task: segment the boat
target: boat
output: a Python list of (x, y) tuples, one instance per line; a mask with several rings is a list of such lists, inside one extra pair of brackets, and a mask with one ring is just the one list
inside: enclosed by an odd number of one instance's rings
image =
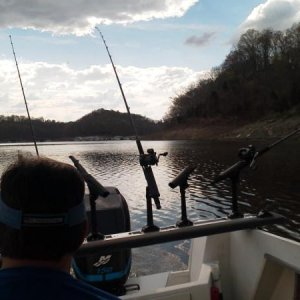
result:
[(138, 284), (141, 290), (129, 292), (121, 299), (159, 299), (163, 300), (226, 299), (238, 299), (242, 300), (253, 299), (299, 299), (293, 297), (299, 296), (300, 244), (257, 229), (248, 230), (244, 230), (212, 235), (193, 239), (188, 269), (183, 271), (168, 272), (128, 279), (128, 284)]
[[(240, 160), (217, 176), (214, 183), (229, 178), (232, 184), (232, 213), (225, 217), (206, 220), (189, 220), (186, 212), (185, 199), (185, 192), (188, 187), (187, 181), (195, 166), (188, 166), (169, 183), (170, 187), (180, 187), (182, 213), (181, 218), (176, 224), (163, 228), (158, 228), (154, 223), (152, 214), (151, 201), (147, 201), (147, 225), (140, 230), (117, 232), (101, 235), (94, 229), (96, 236), (83, 244), (75, 256), (75, 260), (85, 258), (86, 263), (93, 267), (88, 270), (94, 269), (92, 276), (82, 277), (76, 266), (79, 279), (91, 279), (91, 284), (105, 289), (105, 283), (109, 286), (108, 291), (116, 293), (121, 299), (191, 300), (200, 299), (261, 300), (270, 299), (274, 300), (291, 299), (300, 299), (300, 243), (273, 234), (267, 231), (268, 226), (285, 222), (285, 217), (267, 210), (260, 211), (256, 214), (245, 214), (241, 212), (238, 205), (237, 188), (239, 181), (239, 174), (244, 168), (254, 164), (256, 159), (281, 142), (300, 131), (299, 128), (292, 133), (259, 151), (255, 151), (253, 145), (239, 150)], [(191, 246), (187, 270), (173, 271), (135, 277), (128, 276), (132, 257), (129, 249), (185, 239), (191, 239)], [(115, 187), (104, 187), (97, 182), (97, 188), (101, 193), (91, 201), (98, 202), (98, 208), (92, 213), (93, 208), (89, 208), (89, 219), (95, 214), (94, 218), (100, 221), (103, 216), (103, 212), (116, 216), (116, 207), (122, 202), (120, 193)], [(114, 272), (109, 266), (118, 255), (125, 252), (127, 260), (119, 265), (124, 272)], [(89, 187), (91, 187), (91, 177), (73, 156), (74, 165), (83, 173)], [(122, 286), (122, 289), (111, 290), (113, 284)], [(121, 274), (122, 279), (117, 282), (114, 274)], [(152, 150), (148, 152), (149, 156), (153, 154)], [(97, 285), (97, 278), (102, 282)], [(109, 283), (110, 278), (114, 284)], [(104, 203), (104, 207), (99, 203)]]
[[(158, 165), (160, 156), (167, 156), (167, 152), (156, 155), (155, 149), (147, 149), (145, 154), (129, 109), (126, 98), (110, 53), (101, 31), (96, 28), (102, 38), (115, 74), (135, 135), (135, 139), (139, 154), (139, 160), (147, 183), (146, 190), (147, 224), (140, 230), (130, 231), (130, 217), (126, 201), (115, 187), (104, 187), (91, 176), (74, 157), (70, 158), (87, 183), (90, 191), (89, 201), (90, 205), (89, 214), (91, 234), (75, 255), (73, 266), (75, 274), (78, 278), (118, 295), (121, 299), (194, 300), (198, 299), (205, 300), (285, 300), (300, 299), (300, 243), (271, 234), (265, 230), (268, 225), (279, 224), (285, 221), (284, 217), (267, 210), (262, 210), (255, 215), (245, 214), (239, 209), (238, 198), (239, 175), (245, 167), (255, 168), (257, 159), (282, 142), (300, 132), (300, 128), (258, 151), (252, 144), (238, 151), (239, 161), (220, 173), (211, 184), (215, 184), (223, 180), (230, 180), (232, 188), (232, 213), (224, 218), (205, 220), (188, 220), (185, 194), (189, 177), (197, 166), (188, 166), (169, 183), (170, 188), (179, 188), (181, 200), (181, 219), (168, 227), (160, 228), (154, 223), (152, 209), (152, 199), (157, 209), (161, 208), (159, 199), (160, 195), (151, 166)], [(130, 277), (131, 249), (133, 248), (186, 239), (192, 239), (188, 266), (186, 270), (165, 272), (156, 274), (134, 277)], [(121, 230), (111, 231), (107, 223), (122, 218)], [(109, 220), (105, 224), (99, 225), (103, 219)]]
[(284, 217), (273, 214), (267, 216), (247, 216), (235, 219), (209, 220), (196, 223), (193, 228), (170, 228), (153, 233), (131, 232), (113, 235), (102, 240), (83, 245), (78, 254), (88, 255), (98, 250), (99, 255), (106, 255), (112, 249), (128, 247), (132, 244), (136, 247), (158, 243), (163, 239), (167, 240), (170, 235), (181, 235), (187, 238), (191, 235), (197, 235), (201, 237), (192, 239), (188, 268), (182, 271), (172, 271), (138, 277), (132, 277), (128, 279), (125, 285), (128, 289), (121, 299), (159, 299), (164, 300), (225, 299), (254, 300), (263, 299), (299, 299), (294, 297), (299, 294), (300, 246), (298, 242), (283, 238), (256, 228), (264, 224), (274, 224), (284, 221)]
[[(155, 225), (152, 212), (152, 199), (160, 210), (159, 193), (151, 166), (158, 164), (160, 156), (166, 156), (167, 152), (157, 155), (152, 148), (145, 153), (133, 122), (116, 70), (102, 34), (99, 30), (109, 56), (135, 133), (141, 166), (147, 183), (146, 189), (147, 223), (141, 230), (130, 231), (130, 215), (126, 201), (116, 187), (103, 187), (93, 176), (88, 173), (75, 157), (70, 158), (87, 183), (89, 194), (87, 199), (88, 215), (90, 233), (85, 242), (75, 254), (72, 265), (74, 276), (89, 283), (107, 290), (117, 295), (122, 299), (193, 300), (284, 300), (300, 299), (300, 243), (265, 232), (266, 226), (285, 222), (285, 217), (266, 210), (261, 211), (255, 215), (245, 214), (239, 209), (237, 188), (239, 183), (239, 174), (245, 167), (254, 167), (257, 158), (288, 138), (299, 132), (300, 128), (272, 144), (257, 152), (252, 145), (239, 150), (239, 161), (218, 175), (212, 184), (227, 179), (231, 179), (232, 191), (232, 213), (226, 217), (208, 220), (189, 220), (186, 211), (185, 192), (188, 187), (188, 178), (196, 166), (188, 166), (169, 183), (171, 188), (179, 187), (181, 198), (181, 219), (176, 223), (162, 229)], [(132, 257), (130, 249), (162, 243), (192, 238), (188, 269), (180, 271), (172, 271), (137, 277), (129, 277)], [(21, 77), (19, 73), (20, 82), (22, 87)], [(37, 156), (38, 150), (35, 142)], [(27, 106), (24, 92), (24, 99)]]

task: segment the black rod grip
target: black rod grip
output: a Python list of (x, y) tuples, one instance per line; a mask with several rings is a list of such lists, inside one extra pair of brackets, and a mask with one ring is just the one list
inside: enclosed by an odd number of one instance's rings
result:
[(105, 188), (90, 174), (89, 174), (74, 156), (69, 156), (69, 157), (72, 161), (74, 164), (74, 165), (79, 172), (81, 174), (88, 186), (90, 193), (94, 195), (99, 195), (103, 197), (107, 197), (109, 195), (109, 191)]
[(153, 199), (155, 203), (157, 209), (160, 209), (161, 207), (160, 201), (159, 199), (160, 195), (155, 179), (152, 169), (150, 166), (146, 166), (148, 167), (143, 167), (144, 174), (147, 182), (149, 197)]
[(214, 179), (213, 184), (214, 184), (224, 179), (233, 177), (234, 176), (243, 168), (249, 164), (249, 162), (242, 160), (240, 161), (239, 161), (222, 172)]
[(195, 170), (196, 166), (187, 166), (182, 172), (178, 174), (176, 178), (172, 180), (169, 184), (170, 187), (174, 189), (175, 188), (180, 185), (185, 183), (187, 180), (190, 174)]

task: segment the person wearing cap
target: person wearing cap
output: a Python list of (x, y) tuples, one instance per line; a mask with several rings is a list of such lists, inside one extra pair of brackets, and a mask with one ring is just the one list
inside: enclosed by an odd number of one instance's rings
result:
[(50, 159), (36, 157), (38, 158), (20, 158), (5, 171), (1, 178), (0, 219), (0, 252), (2, 256), (2, 267), (0, 271), (0, 299), (4, 300), (25, 299), (33, 300), (38, 299), (48, 300), (53, 299), (57, 300), (64, 299), (77, 300), (82, 299), (86, 300), (101, 299), (120, 299), (114, 296), (80, 281), (70, 275), (72, 256), (81, 245), (87, 233), (87, 226), (85, 209), (83, 200), (84, 196), (84, 181), (73, 166)]

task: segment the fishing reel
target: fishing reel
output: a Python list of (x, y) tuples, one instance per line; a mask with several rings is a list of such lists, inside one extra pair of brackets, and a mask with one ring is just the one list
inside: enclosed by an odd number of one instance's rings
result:
[(256, 150), (254, 146), (252, 145), (250, 145), (247, 147), (239, 149), (239, 153), (238, 154), (239, 158), (243, 160), (248, 163), (249, 163), (250, 168), (255, 170), (256, 168), (256, 159), (259, 154)]
[(157, 156), (155, 151), (154, 153), (154, 149), (150, 148), (151, 149), (147, 149), (147, 154), (141, 154), (140, 157), (140, 165), (145, 167), (155, 165), (157, 165), (159, 161), (160, 156), (167, 156), (168, 152), (167, 152), (162, 153)]
[(252, 145), (247, 146), (249, 147), (241, 148), (239, 149), (238, 156), (239, 158), (248, 162), (253, 160), (254, 157), (256, 153), (255, 147)]

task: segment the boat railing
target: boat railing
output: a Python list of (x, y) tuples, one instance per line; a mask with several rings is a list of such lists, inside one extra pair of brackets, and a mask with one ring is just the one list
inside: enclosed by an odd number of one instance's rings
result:
[(268, 225), (277, 224), (285, 221), (284, 217), (275, 213), (266, 213), (268, 214), (256, 215), (247, 215), (241, 218), (236, 218), (232, 219), (227, 217), (211, 220), (204, 220), (194, 221), (193, 226), (177, 227), (176, 225), (162, 228), (156, 232), (148, 232), (146, 233), (140, 230), (109, 235), (105, 235), (104, 239), (90, 242), (83, 244), (77, 252), (76, 255), (83, 256), (100, 251), (103, 253), (118, 249), (131, 248), (135, 248), (186, 239), (190, 239), (200, 237), (218, 234), (235, 231), (242, 230), (259, 228)]

